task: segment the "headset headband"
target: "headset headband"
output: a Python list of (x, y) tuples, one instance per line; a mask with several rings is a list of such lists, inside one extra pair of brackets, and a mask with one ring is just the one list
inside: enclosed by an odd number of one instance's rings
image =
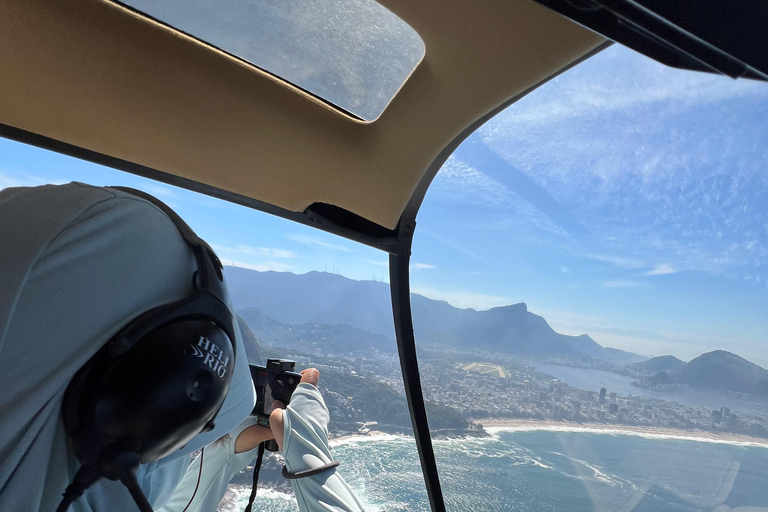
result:
[(219, 259), (209, 245), (195, 234), (185, 221), (174, 211), (160, 200), (142, 191), (122, 186), (113, 186), (109, 188), (127, 193), (146, 200), (163, 211), (175, 225), (182, 237), (192, 248), (197, 266), (193, 284), (198, 293), (189, 295), (180, 301), (157, 308), (147, 315), (142, 315), (139, 322), (135, 321), (127, 325), (109, 344), (109, 354), (114, 356), (124, 353), (141, 338), (168, 321), (170, 313), (175, 321), (186, 316), (207, 316), (230, 337), (235, 352), (234, 318), (226, 304), (227, 295), (223, 279), (223, 267)]

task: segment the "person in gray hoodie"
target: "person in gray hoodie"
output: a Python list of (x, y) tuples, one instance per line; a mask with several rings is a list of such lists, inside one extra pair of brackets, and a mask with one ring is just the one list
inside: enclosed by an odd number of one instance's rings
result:
[[(62, 401), (69, 382), (82, 366), (133, 318), (158, 306), (182, 299), (189, 293), (196, 264), (192, 251), (168, 216), (152, 202), (116, 189), (72, 183), (58, 186), (7, 188), (0, 191), (0, 359), (4, 363), (0, 376), (0, 508), (3, 512), (30, 511), (54, 512), (79, 466), (61, 417)], [(178, 450), (158, 460), (140, 466), (136, 472), (138, 485), (152, 507), (159, 508), (168, 502), (187, 470), (190, 455), (241, 425), (253, 409), (255, 396), (246, 357), (237, 357), (228, 392), (211, 431), (198, 434)], [(280, 413), (285, 419), (286, 461), (294, 470), (327, 458), (322, 424), (324, 416), (320, 394), (312, 390), (299, 391), (296, 402)], [(135, 512), (136, 506), (129, 492), (121, 483), (102, 478), (68, 508), (74, 512)], [(292, 442), (296, 428), (306, 428), (309, 439), (305, 454), (293, 450), (305, 441)], [(246, 354), (239, 330), (235, 329), (235, 353)], [(230, 297), (224, 299), (232, 311)]]

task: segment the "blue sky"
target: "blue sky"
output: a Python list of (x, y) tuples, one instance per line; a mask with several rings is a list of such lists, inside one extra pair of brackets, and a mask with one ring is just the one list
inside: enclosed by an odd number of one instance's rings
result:
[[(416, 292), (463, 307), (486, 308), (525, 301), (530, 310), (545, 317), (556, 330), (570, 334), (588, 333), (601, 344), (649, 355), (673, 354), (686, 360), (713, 349), (728, 349), (768, 368), (768, 149), (768, 85), (670, 69), (619, 47), (612, 47), (540, 88), (487, 123), (458, 149), (435, 179), (419, 215), (413, 250), (412, 287)], [(142, 188), (169, 203), (217, 250), (223, 260), (259, 270), (306, 272), (312, 270), (334, 271), (355, 279), (388, 280), (385, 254), (324, 233), (228, 203), (5, 140), (0, 140), (0, 187), (78, 180), (96, 184), (121, 184)]]

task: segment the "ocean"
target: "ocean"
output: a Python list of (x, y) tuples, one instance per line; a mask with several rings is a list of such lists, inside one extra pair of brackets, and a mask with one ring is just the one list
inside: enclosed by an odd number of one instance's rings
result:
[[(682, 439), (674, 436), (579, 431), (523, 430), (500, 427), (487, 429), (492, 435), (486, 438), (436, 439), (434, 443), (446, 505), (449, 511), (597, 512), (601, 511), (642, 512), (726, 512), (735, 507), (768, 507), (768, 447), (749, 443)], [(355, 490), (368, 512), (430, 511), (413, 437), (384, 435), (372, 437), (352, 437), (337, 442), (332, 452), (341, 463), (340, 470)], [(297, 511), (296, 503), (289, 494), (260, 489), (253, 510), (274, 512)], [(238, 494), (239, 511), (246, 504), (248, 492), (241, 489)]]

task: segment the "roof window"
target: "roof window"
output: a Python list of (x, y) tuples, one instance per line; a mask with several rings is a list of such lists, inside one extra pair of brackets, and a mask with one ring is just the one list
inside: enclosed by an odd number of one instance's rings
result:
[(425, 54), (425, 44), (412, 28), (391, 12), (373, 0), (255, 0), (211, 2), (207, 0), (123, 0), (123, 4), (161, 22), (246, 61), (306, 91), (341, 110), (364, 121), (372, 121), (378, 118), (414, 70)]

